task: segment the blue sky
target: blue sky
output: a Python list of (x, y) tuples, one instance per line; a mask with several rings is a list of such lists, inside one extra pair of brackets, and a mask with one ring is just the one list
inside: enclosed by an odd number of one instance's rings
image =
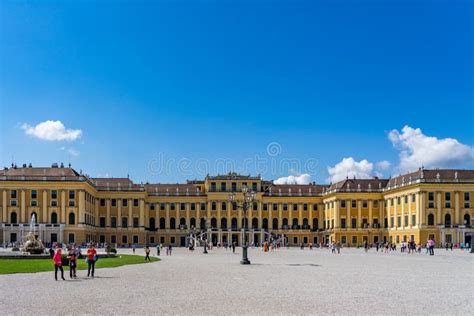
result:
[[(295, 1), (202, 1), (194, 3), (184, 1), (104, 2), (47, 1), (43, 2), (1, 1), (0, 38), (1, 165), (29, 163), (39, 167), (62, 161), (93, 176), (130, 176), (134, 181), (175, 182), (225, 171), (227, 165), (242, 173), (262, 173), (267, 180), (291, 175), (320, 183), (339, 179), (345, 175), (361, 177), (375, 175), (390, 176), (419, 166), (472, 168), (474, 164), (473, 97), (473, 5), (467, 1)], [(48, 140), (43, 135), (49, 127), (52, 139), (69, 129), (82, 131), (72, 140)], [(269, 155), (266, 148), (276, 142), (277, 155)], [(261, 158), (265, 167), (244, 164)], [(66, 130), (56, 124), (36, 125), (48, 121), (61, 121)]]

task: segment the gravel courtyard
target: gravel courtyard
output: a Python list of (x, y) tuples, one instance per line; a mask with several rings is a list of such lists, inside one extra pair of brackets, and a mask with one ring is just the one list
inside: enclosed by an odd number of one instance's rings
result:
[[(85, 271), (79, 271), (79, 280), (55, 281), (53, 272), (7, 275), (0, 276), (0, 314), (166, 314), (220, 314), (353, 314), (442, 314), (446, 315), (469, 314), (474, 310), (474, 255), (467, 252), (438, 250), (433, 258), (425, 254), (377, 253), (373, 250), (367, 254), (361, 249), (344, 249), (340, 255), (333, 255), (329, 250), (284, 249), (269, 253), (251, 249), (248, 255), (253, 264), (245, 267), (239, 264), (241, 249), (237, 248), (235, 256), (231, 251), (214, 248), (205, 256), (199, 248), (193, 254), (184, 249), (174, 249), (172, 257), (162, 256), (160, 262), (97, 270), (95, 279), (85, 278)], [(118, 253), (132, 253), (127, 249)]]

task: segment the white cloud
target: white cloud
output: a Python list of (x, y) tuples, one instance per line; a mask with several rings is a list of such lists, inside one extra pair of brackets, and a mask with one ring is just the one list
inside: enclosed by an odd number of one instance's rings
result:
[(64, 146), (63, 146), (59, 148), (59, 150), (64, 151), (68, 153), (72, 156), (79, 156), (80, 152), (79, 150), (72, 148), (68, 148)]
[(381, 170), (385, 170), (389, 168), (391, 164), (389, 161), (385, 160), (381, 161), (380, 161), (376, 163), (376, 169)]
[(371, 178), (373, 174), (374, 164), (364, 159), (358, 162), (351, 157), (341, 159), (343, 160), (332, 167), (328, 167), (328, 172), (330, 176), (327, 181), (334, 183), (335, 182), (345, 179), (346, 177), (353, 178), (353, 177), (360, 178)]
[(82, 134), (82, 130), (78, 129), (66, 129), (64, 125), (61, 121), (54, 121), (48, 120), (35, 125), (37, 126), (32, 126), (26, 123), (24, 123), (21, 127), (25, 132), (26, 134), (37, 138), (42, 140), (55, 141), (73, 141), (80, 138)]
[(273, 183), (277, 185), (290, 184), (309, 184), (311, 181), (311, 176), (308, 174), (301, 174), (297, 175), (291, 175), (287, 177), (281, 177), (274, 181)]
[(463, 144), (452, 138), (439, 139), (435, 137), (424, 135), (419, 127), (415, 129), (406, 125), (402, 128), (401, 132), (395, 129), (389, 132), (388, 137), (392, 143), (400, 152), (399, 156), (400, 160), (398, 168), (400, 172), (412, 171), (417, 169), (422, 166), (430, 168), (446, 168), (459, 167), (463, 165), (474, 163), (474, 148), (470, 146)]

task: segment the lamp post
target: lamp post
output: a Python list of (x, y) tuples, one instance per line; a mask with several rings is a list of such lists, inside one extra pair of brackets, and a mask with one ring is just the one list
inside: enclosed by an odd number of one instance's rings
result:
[(250, 205), (252, 205), (255, 200), (256, 195), (254, 191), (249, 191), (247, 186), (242, 186), (243, 201), (239, 203), (236, 199), (235, 193), (229, 194), (229, 202), (231, 202), (234, 208), (242, 208), (244, 215), (244, 224), (243, 231), (244, 235), (242, 249), (242, 260), (239, 262), (242, 264), (250, 264), (248, 257), (248, 248), (247, 239), (248, 223), (247, 212)]

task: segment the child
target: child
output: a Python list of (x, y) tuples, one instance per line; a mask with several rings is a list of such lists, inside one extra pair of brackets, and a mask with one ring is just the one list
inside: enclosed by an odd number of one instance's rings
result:
[(76, 250), (74, 246), (72, 246), (69, 250), (68, 254), (69, 264), (70, 274), (70, 278), (76, 278), (77, 258)]

